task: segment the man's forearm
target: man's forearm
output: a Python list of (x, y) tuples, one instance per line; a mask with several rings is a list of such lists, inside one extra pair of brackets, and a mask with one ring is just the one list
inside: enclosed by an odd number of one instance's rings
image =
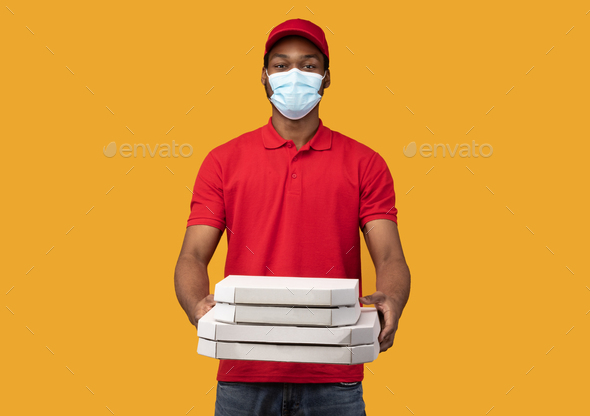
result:
[(410, 272), (405, 260), (394, 260), (385, 263), (376, 268), (376, 290), (382, 292), (393, 299), (396, 305), (396, 312), (398, 317), (401, 316), (403, 310), (408, 300), (409, 296), (411, 283)]
[(187, 314), (192, 324), (194, 317), (191, 315), (194, 313), (197, 303), (208, 295), (210, 291), (209, 284), (209, 279), (207, 271), (207, 266), (197, 260), (194, 256), (188, 255), (183, 255), (179, 257), (175, 270), (175, 274), (174, 278), (176, 295), (182, 308)]

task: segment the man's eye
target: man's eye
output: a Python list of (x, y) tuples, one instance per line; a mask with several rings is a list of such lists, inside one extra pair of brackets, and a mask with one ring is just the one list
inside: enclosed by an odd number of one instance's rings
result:
[(275, 67), (280, 67), (285, 65), (282, 64), (277, 64), (279, 65), (275, 65)]
[(304, 65), (307, 67), (312, 67), (310, 69), (316, 68), (315, 67), (315, 66), (311, 64)]

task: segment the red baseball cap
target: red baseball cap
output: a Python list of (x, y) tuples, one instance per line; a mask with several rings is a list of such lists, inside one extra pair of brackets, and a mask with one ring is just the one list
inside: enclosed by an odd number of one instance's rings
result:
[(321, 28), (310, 21), (298, 18), (285, 21), (274, 28), (269, 35), (265, 47), (264, 55), (266, 55), (277, 41), (286, 36), (293, 35), (301, 36), (307, 39), (316, 45), (320, 51), (324, 53), (329, 58), (328, 46), (325, 34)]

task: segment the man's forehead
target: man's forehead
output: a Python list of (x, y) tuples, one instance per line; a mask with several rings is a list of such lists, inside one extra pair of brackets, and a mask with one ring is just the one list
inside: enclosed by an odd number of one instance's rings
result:
[(320, 60), (320, 56), (318, 54), (314, 53), (308, 53), (300, 54), (294, 53), (276, 52), (271, 55), (270, 59), (277, 58), (283, 58), (287, 59), (292, 58), (307, 59), (314, 58), (318, 60)]

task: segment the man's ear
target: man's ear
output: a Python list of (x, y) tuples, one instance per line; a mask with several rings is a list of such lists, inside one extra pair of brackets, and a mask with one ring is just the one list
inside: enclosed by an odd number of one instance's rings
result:
[(322, 86), (321, 86), (319, 91), (317, 92), (319, 93), (323, 96), (325, 89), (328, 88), (331, 83), (330, 74), (330, 69), (326, 70), (324, 78), (322, 81)]
[(261, 77), (261, 82), (266, 88), (266, 83), (268, 78), (266, 74), (266, 69), (263, 65)]

